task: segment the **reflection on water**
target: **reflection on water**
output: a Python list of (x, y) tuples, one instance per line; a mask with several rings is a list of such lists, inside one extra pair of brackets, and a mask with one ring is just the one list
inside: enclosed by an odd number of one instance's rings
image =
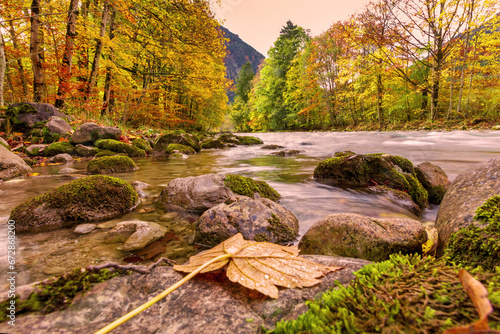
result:
[[(417, 217), (383, 197), (371, 195), (364, 192), (342, 189), (320, 185), (312, 180), (312, 173), (319, 161), (331, 157), (336, 151), (350, 150), (361, 154), (381, 152), (403, 156), (418, 164), (424, 161), (429, 161), (442, 167), (452, 180), (464, 170), (482, 161), (500, 156), (500, 131), (457, 131), (443, 132), (389, 132), (271, 133), (251, 134), (262, 139), (267, 144), (279, 144), (287, 149), (302, 150), (298, 156), (282, 157), (270, 155), (274, 150), (263, 150), (258, 146), (243, 146), (221, 150), (207, 150), (186, 159), (144, 159), (136, 160), (139, 169), (135, 172), (114, 175), (130, 182), (141, 181), (152, 185), (147, 191), (153, 198), (174, 178), (222, 172), (235, 173), (268, 181), (283, 197), (281, 204), (297, 215), (300, 225), (300, 235), (304, 234), (312, 224), (331, 213), (349, 212), (378, 217)], [(37, 236), (18, 236), (18, 258), (26, 270), (33, 270), (37, 265), (50, 266), (51, 260), (49, 255), (60, 249), (68, 249), (68, 254), (52, 255), (74, 260), (58, 261), (58, 267), (70, 266), (98, 259), (110, 260), (111, 249), (101, 249), (88, 240), (101, 238), (100, 231), (85, 237), (74, 236), (71, 231), (61, 231)], [(49, 189), (70, 181), (57, 175), (58, 170), (64, 167), (73, 167), (85, 175), (86, 161), (64, 166), (49, 166), (34, 169), (42, 176), (28, 179), (12, 180), (0, 184), (0, 220), (6, 222), (13, 207), (25, 200), (44, 193)], [(158, 212), (149, 216), (136, 210), (121, 220), (141, 219), (166, 223), (163, 218), (169, 212)], [(3, 275), (6, 262), (6, 230), (0, 234), (0, 270)], [(437, 206), (425, 211), (423, 220), (433, 220), (437, 213)], [(65, 268), (46, 268), (38, 271), (51, 273)], [(29, 282), (36, 279), (25, 273), (23, 280)], [(85, 243), (94, 245), (93, 251), (85, 249)], [(80, 255), (85, 261), (74, 261)], [(37, 280), (44, 275), (36, 275)]]

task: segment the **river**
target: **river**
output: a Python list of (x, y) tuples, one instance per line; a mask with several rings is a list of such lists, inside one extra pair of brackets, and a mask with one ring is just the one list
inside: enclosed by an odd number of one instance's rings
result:
[[(152, 185), (147, 191), (153, 199), (169, 181), (175, 178), (222, 172), (234, 173), (266, 181), (283, 196), (281, 204), (295, 214), (300, 224), (300, 238), (315, 222), (332, 213), (349, 212), (375, 217), (409, 217), (431, 222), (436, 218), (438, 207), (432, 206), (425, 211), (421, 219), (383, 197), (371, 195), (362, 191), (348, 190), (317, 184), (312, 178), (313, 169), (321, 160), (331, 157), (338, 151), (349, 150), (360, 154), (381, 152), (406, 157), (416, 165), (427, 160), (438, 165), (448, 174), (451, 181), (464, 170), (482, 161), (500, 156), (500, 131), (450, 131), (416, 132), (319, 132), (297, 133), (267, 133), (249, 134), (263, 140), (265, 144), (279, 144), (287, 149), (300, 150), (301, 154), (290, 157), (271, 156), (272, 150), (263, 150), (260, 146), (242, 146), (220, 150), (206, 150), (187, 159), (141, 159), (136, 161), (139, 168), (136, 172), (113, 175), (130, 182), (141, 181)], [(16, 261), (18, 273), (18, 284), (25, 284), (58, 274), (74, 267), (120, 259), (124, 256), (112, 246), (102, 246), (105, 230), (85, 236), (76, 236), (69, 229), (35, 235), (18, 235), (16, 250)], [(84, 174), (87, 162), (83, 161), (63, 166), (46, 166), (33, 169), (41, 176), (24, 179), (11, 180), (0, 184), (0, 220), (7, 222), (12, 208), (25, 200), (41, 194), (69, 180), (58, 176), (59, 168), (72, 167)], [(180, 253), (179, 259), (184, 260), (190, 253), (182, 238), (182, 232), (193, 225), (193, 218), (186, 217), (178, 218), (174, 214), (155, 208), (149, 199), (142, 207), (150, 210), (137, 210), (125, 216), (110, 222), (110, 226), (124, 220), (139, 219), (160, 222), (178, 234), (180, 238), (175, 246)], [(5, 228), (0, 237), (0, 292), (4, 291), (7, 268), (7, 237)]]

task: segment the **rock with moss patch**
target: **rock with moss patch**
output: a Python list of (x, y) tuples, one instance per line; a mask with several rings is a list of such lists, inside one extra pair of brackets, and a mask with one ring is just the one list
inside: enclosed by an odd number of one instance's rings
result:
[(39, 156), (43, 156), (43, 155), (45, 148), (49, 145), (43, 144), (34, 144), (24, 148), (24, 152), (28, 155), (32, 157)]
[(63, 227), (69, 227), (84, 222), (93, 222), (120, 216), (131, 210), (136, 204), (138, 199), (137, 192), (126, 182), (120, 179), (107, 176), (97, 175), (78, 179), (53, 189), (42, 195), (26, 201), (15, 207), (11, 213), (10, 219), (16, 221), (16, 232), (20, 233), (48, 231)]
[(331, 214), (313, 225), (302, 238), (299, 245), (302, 254), (314, 254), (360, 258), (372, 261), (382, 261), (388, 259), (391, 254), (400, 252), (404, 254), (421, 253), (423, 249), (421, 245), (427, 241), (427, 237), (424, 226), (418, 221), (410, 219), (385, 219), (373, 218), (352, 214)]
[(210, 138), (205, 140), (204, 140), (201, 145), (202, 148), (205, 149), (223, 149), (225, 146), (223, 142), (217, 139)]
[(88, 122), (90, 123), (85, 123), (78, 127), (72, 135), (71, 137), (71, 141), (74, 145), (79, 144), (89, 145), (100, 139), (110, 139), (119, 140), (122, 132), (119, 128), (113, 127), (107, 127), (101, 126), (97, 124)]
[(73, 145), (71, 143), (62, 141), (64, 142), (59, 142), (53, 143), (48, 146), (44, 149), (44, 156), (49, 157), (55, 156), (56, 155), (65, 153), (68, 154), (74, 154), (75, 149)]
[(304, 151), (298, 150), (282, 150), (284, 151), (274, 152), (270, 154), (272, 155), (286, 157), (290, 156), (294, 156), (299, 154), (303, 152)]
[(123, 153), (131, 157), (146, 157), (146, 151), (140, 149), (135, 146), (126, 143), (111, 139), (101, 139), (96, 141), (94, 145), (98, 148), (102, 150), (111, 151), (117, 153)]
[(319, 182), (335, 186), (350, 188), (363, 187), (379, 185), (383, 185), (396, 190), (407, 192), (415, 203), (422, 209), (428, 207), (428, 195), (426, 191), (412, 172), (413, 167), (410, 161), (401, 157), (382, 154), (370, 154), (366, 155), (356, 154), (347, 151), (332, 158), (320, 162), (314, 171), (314, 179)]
[(158, 201), (164, 204), (174, 205), (185, 209), (189, 211), (202, 212), (215, 206), (222, 203), (229, 198), (237, 194), (245, 196), (253, 197), (256, 192), (262, 197), (278, 200), (281, 196), (276, 191), (265, 182), (256, 180), (238, 175), (230, 174), (208, 174), (196, 177), (180, 178), (172, 180), (160, 195)]
[(71, 126), (68, 122), (61, 118), (56, 116), (51, 116), (48, 120), (45, 126), (51, 133), (64, 134), (68, 133), (72, 131), (72, 127)]
[(168, 155), (175, 153), (180, 153), (185, 155), (189, 155), (196, 154), (196, 153), (195, 149), (189, 146), (184, 145), (180, 144), (169, 144), (165, 152)]
[(52, 105), (46, 103), (24, 102), (9, 105), (5, 114), (14, 131), (26, 132), (35, 127), (43, 127), (50, 117), (55, 116), (63, 119), (67, 119), (67, 117)]
[(240, 232), (246, 240), (264, 241), (274, 243), (285, 244), (294, 240), (298, 234), (298, 220), (290, 211), (278, 204), (266, 198), (258, 198), (254, 199), (244, 196), (234, 196), (222, 204), (216, 206), (206, 211), (200, 218), (198, 222), (198, 232), (197, 241), (203, 244), (214, 246)]
[(256, 145), (263, 144), (263, 142), (261, 139), (251, 136), (238, 136), (231, 133), (225, 133), (220, 135), (217, 139), (222, 142), (227, 144), (246, 145)]
[(273, 144), (271, 145), (265, 145), (261, 147), (261, 149), (268, 150), (273, 150), (280, 149), (284, 148), (284, 147), (280, 145)]
[(429, 162), (424, 162), (415, 167), (417, 177), (420, 182), (427, 191), (429, 199), (429, 203), (438, 205), (440, 204), (446, 192), (449, 188), (451, 184), (446, 174), (440, 167)]
[(201, 146), (199, 145), (198, 138), (194, 135), (178, 131), (170, 132), (161, 135), (156, 141), (153, 149), (157, 152), (161, 152), (165, 153), (167, 149), (170, 144), (179, 144), (191, 147), (197, 152), (201, 151)]
[(147, 152), (151, 152), (152, 150), (152, 148), (149, 142), (146, 140), (142, 138), (137, 138), (133, 140), (132, 141), (132, 145), (138, 148)]
[(108, 156), (104, 157), (100, 157), (92, 160), (88, 163), (87, 168), (88, 173), (93, 174), (104, 174), (117, 173), (130, 172), (136, 170), (137, 166), (133, 160), (126, 156)]
[(439, 209), (435, 225), (439, 232), (439, 237), (438, 254), (442, 255), (451, 235), (461, 229), (467, 227), (472, 224), (480, 224), (474, 218), (476, 210), (488, 199), (499, 194), (500, 184), (500, 158), (495, 158), (481, 163), (468, 169), (456, 177), (444, 197)]
[(6, 148), (0, 144), (0, 180), (6, 180), (17, 177), (26, 175), (32, 172), (32, 168), (21, 158), (17, 155)]
[(500, 267), (500, 196), (494, 196), (486, 201), (482, 206), (477, 209), (474, 218), (478, 225), (472, 224), (452, 234), (446, 249), (445, 256), (448, 263), (458, 264), (464, 267), (481, 267), (486, 270), (494, 272), (496, 267)]
[(70, 155), (66, 153), (62, 153), (52, 157), (52, 158), (48, 160), (50, 164), (51, 163), (59, 163), (66, 164), (74, 161), (73, 157)]
[(98, 151), (95, 147), (82, 145), (83, 144), (77, 144), (75, 147), (75, 152), (78, 156), (83, 157), (90, 157), (95, 156), (98, 152)]
[(256, 137), (250, 136), (238, 136), (239, 144), (242, 145), (248, 146), (253, 145), (258, 145), (263, 144), (263, 141), (260, 139)]
[(10, 150), (10, 146), (6, 140), (4, 138), (0, 137), (0, 145), (1, 145), (8, 149), (9, 150)]
[(111, 230), (106, 234), (105, 242), (110, 243), (124, 243), (116, 248), (119, 250), (126, 251), (132, 251), (141, 249), (154, 242), (164, 237), (168, 232), (165, 227), (153, 222), (135, 221), (127, 221), (119, 223)]

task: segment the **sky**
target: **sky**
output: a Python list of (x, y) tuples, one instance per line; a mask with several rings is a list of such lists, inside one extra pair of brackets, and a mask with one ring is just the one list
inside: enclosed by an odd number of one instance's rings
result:
[(289, 20), (305, 29), (310, 29), (312, 36), (317, 36), (329, 28), (336, 21), (347, 19), (350, 15), (361, 11), (370, 0), (222, 0), (222, 6), (215, 9), (217, 17), (224, 20), (223, 25), (265, 56), (267, 56), (267, 52), (279, 35), (281, 29)]

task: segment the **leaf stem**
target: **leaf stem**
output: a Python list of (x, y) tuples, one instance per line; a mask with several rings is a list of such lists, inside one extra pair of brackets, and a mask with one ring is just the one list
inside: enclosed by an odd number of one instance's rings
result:
[(224, 259), (232, 257), (232, 254), (226, 253), (210, 260), (182, 279), (149, 301), (143, 304), (137, 308), (98, 331), (94, 334), (104, 334), (108, 333), (137, 315), (156, 303), (165, 297), (173, 291), (178, 288), (184, 284), (193, 277), (199, 273), (205, 268), (211, 264), (219, 261)]

